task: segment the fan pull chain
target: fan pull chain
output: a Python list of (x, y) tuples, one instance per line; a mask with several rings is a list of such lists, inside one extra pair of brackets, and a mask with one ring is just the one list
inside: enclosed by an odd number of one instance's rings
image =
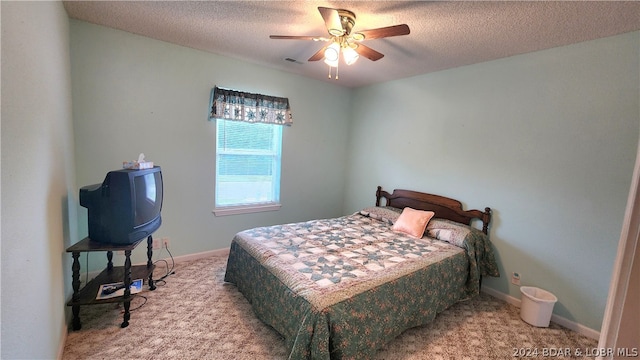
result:
[[(338, 80), (339, 78), (339, 69), (338, 64), (335, 68), (336, 71), (335, 80)], [(331, 74), (333, 67), (331, 66), (329, 66), (329, 70), (328, 77), (330, 79), (332, 78)]]

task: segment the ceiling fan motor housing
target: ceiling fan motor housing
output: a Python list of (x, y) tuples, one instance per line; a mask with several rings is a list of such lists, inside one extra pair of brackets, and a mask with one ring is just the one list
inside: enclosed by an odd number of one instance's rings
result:
[(349, 35), (351, 32), (355, 24), (355, 21), (356, 17), (354, 13), (348, 10), (341, 9), (337, 9), (341, 24), (343, 32), (339, 35), (337, 36), (344, 35)]

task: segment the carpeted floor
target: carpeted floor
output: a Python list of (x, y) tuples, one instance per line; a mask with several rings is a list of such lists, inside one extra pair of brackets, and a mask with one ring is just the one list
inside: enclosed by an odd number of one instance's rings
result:
[[(234, 286), (223, 282), (226, 263), (226, 256), (214, 256), (176, 264), (175, 273), (154, 291), (144, 291), (131, 304), (131, 321), (127, 328), (119, 328), (122, 321), (122, 306), (114, 304), (83, 306), (80, 311), (82, 329), (68, 334), (63, 356), (64, 360), (85, 359), (286, 359), (287, 355), (282, 338), (271, 328), (256, 318), (247, 302)], [(583, 336), (553, 323), (547, 328), (538, 328), (531, 326), (520, 319), (518, 308), (483, 293), (472, 300), (456, 304), (441, 314), (429, 325), (410, 329), (378, 351), (375, 359), (437, 360), (442, 359), (512, 359), (518, 357), (542, 357), (544, 351), (570, 350), (572, 355), (561, 358), (585, 358), (575, 356), (576, 351), (584, 352), (597, 346), (597, 341)]]

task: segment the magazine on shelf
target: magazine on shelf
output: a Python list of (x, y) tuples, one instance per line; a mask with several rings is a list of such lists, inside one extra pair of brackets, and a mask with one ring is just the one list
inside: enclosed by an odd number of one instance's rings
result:
[[(124, 282), (116, 282), (118, 283), (102, 284), (99, 289), (96, 298), (98, 300), (107, 299), (116, 297), (123, 296), (125, 291), (124, 286)], [(140, 292), (142, 289), (143, 283), (143, 279), (136, 279), (131, 282), (130, 293), (133, 294)]]

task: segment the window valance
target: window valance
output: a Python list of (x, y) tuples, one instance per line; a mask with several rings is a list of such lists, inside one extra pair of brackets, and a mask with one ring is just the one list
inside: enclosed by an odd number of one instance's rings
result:
[(266, 95), (250, 93), (220, 88), (216, 86), (211, 90), (211, 104), (209, 117), (211, 121), (216, 118), (248, 122), (255, 122), (283, 125), (292, 126), (292, 117), (288, 98), (275, 97)]

